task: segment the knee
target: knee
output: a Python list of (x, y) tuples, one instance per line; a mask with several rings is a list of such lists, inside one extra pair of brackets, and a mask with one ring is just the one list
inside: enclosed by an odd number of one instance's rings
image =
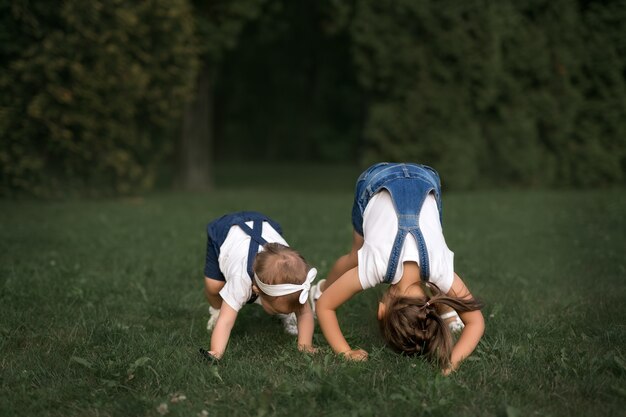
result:
[(205, 277), (205, 293), (208, 295), (219, 295), (219, 291), (224, 287), (225, 283), (224, 281), (221, 281)]

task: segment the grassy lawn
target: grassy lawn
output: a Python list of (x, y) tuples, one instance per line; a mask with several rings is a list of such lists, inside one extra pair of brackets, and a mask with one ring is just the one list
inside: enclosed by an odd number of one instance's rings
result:
[[(322, 353), (310, 357), (297, 352), (295, 339), (283, 333), (280, 323), (254, 305), (242, 309), (223, 362), (211, 367), (200, 361), (198, 347), (208, 347), (208, 306), (201, 293), (206, 222), (226, 212), (248, 208), (265, 212), (282, 223), (287, 241), (325, 275), (334, 259), (350, 248), (352, 187), (357, 171), (331, 174), (320, 168), (320, 179), (298, 189), (292, 177), (277, 186), (263, 186), (262, 174), (246, 187), (241, 177), (223, 175), (219, 180), (228, 186), (209, 194), (166, 193), (126, 199), (0, 202), (0, 416), (158, 416), (160, 411), (171, 416), (418, 416), (625, 416), (626, 402), (626, 220), (626, 194), (623, 190), (583, 191), (492, 191), (444, 193), (444, 230), (450, 247), (455, 253), (456, 269), (474, 293), (485, 301), (486, 334), (476, 353), (452, 377), (441, 377), (436, 369), (420, 360), (398, 356), (384, 347), (377, 330), (375, 309), (381, 288), (361, 293), (338, 312), (348, 341), (371, 352), (367, 363), (347, 363), (332, 355), (318, 328), (314, 338)], [(309, 170), (307, 178), (317, 175), (317, 170)]]

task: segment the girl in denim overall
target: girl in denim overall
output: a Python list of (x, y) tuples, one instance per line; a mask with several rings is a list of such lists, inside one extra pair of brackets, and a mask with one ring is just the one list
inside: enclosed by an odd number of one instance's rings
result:
[(207, 325), (207, 330), (212, 330), (210, 351), (200, 349), (202, 354), (213, 359), (221, 358), (225, 350), (239, 310), (247, 303), (259, 303), (268, 314), (280, 316), (288, 333), (298, 336), (298, 346), (300, 350), (313, 351), (312, 338), (314, 327), (313, 313), (307, 301), (311, 283), (316, 275), (316, 269), (308, 266), (300, 254), (289, 247), (283, 238), (280, 225), (268, 217), (258, 212), (245, 211), (225, 215), (208, 224), (207, 231), (208, 236), (204, 274), (205, 294), (209, 302), (211, 317)]
[[(441, 226), (442, 205), (440, 180), (437, 172), (428, 166), (416, 164), (379, 163), (366, 170), (357, 181), (352, 215), (353, 243), (351, 251), (337, 260), (327, 277), (310, 291), (322, 331), (333, 350), (349, 359), (367, 360), (367, 352), (361, 349), (352, 349), (343, 336), (336, 317), (336, 309), (358, 292), (379, 284), (390, 284), (379, 305), (378, 318), (383, 337), (390, 346), (403, 354), (424, 356), (436, 362), (446, 374), (456, 369), (461, 361), (473, 352), (484, 332), (484, 321), (480, 309), (483, 305), (474, 298), (453, 268), (453, 254), (446, 245)], [(457, 328), (461, 333), (454, 345), (450, 324), (445, 320), (458, 320)]]

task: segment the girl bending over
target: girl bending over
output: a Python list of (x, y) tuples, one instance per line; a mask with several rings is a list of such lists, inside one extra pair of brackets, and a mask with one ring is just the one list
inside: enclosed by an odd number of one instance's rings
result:
[[(253, 303), (260, 304), (267, 313), (280, 316), (287, 333), (298, 336), (298, 349), (309, 352), (315, 352), (312, 342), (314, 326), (314, 317), (308, 302), (310, 286), (316, 275), (316, 269), (310, 267), (299, 253), (289, 247), (281, 234), (281, 226), (268, 217), (260, 213), (248, 211), (228, 214), (213, 221), (207, 226), (208, 239), (204, 274), (205, 294), (209, 303), (210, 318), (206, 328), (212, 332), (209, 355), (217, 359), (221, 358), (226, 348), (231, 332), (240, 309), (247, 304)], [(206, 355), (207, 351), (200, 349)]]
[[(367, 360), (367, 352), (361, 349), (352, 349), (343, 336), (336, 317), (336, 309), (358, 292), (382, 284), (390, 284), (378, 307), (378, 318), (383, 338), (396, 351), (409, 355), (421, 355), (436, 362), (446, 374), (456, 369), (462, 360), (473, 352), (484, 332), (484, 320), (481, 312), (482, 304), (474, 298), (462, 280), (454, 271), (453, 262), (454, 254), (448, 249), (442, 231), (441, 215), (442, 211), (440, 178), (432, 168), (417, 164), (379, 163), (366, 170), (357, 181), (352, 215), (353, 243), (351, 251), (337, 260), (326, 279), (313, 286), (311, 296), (324, 335), (335, 352), (353, 360)], [(453, 332), (460, 332), (458, 340), (453, 344)]]

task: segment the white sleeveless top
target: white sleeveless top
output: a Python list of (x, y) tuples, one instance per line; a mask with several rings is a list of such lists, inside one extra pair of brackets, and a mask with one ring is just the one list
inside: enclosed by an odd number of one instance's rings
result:
[[(371, 288), (383, 282), (387, 270), (389, 258), (398, 229), (398, 222), (392, 198), (388, 191), (383, 189), (371, 198), (364, 212), (363, 219), (364, 245), (358, 252), (358, 273), (360, 282), (363, 289)], [(419, 225), (424, 238), (428, 253), (430, 272), (429, 281), (435, 284), (445, 293), (449, 291), (452, 285), (454, 277), (453, 252), (448, 248), (443, 235), (436, 199), (432, 193), (427, 196), (420, 212)], [(407, 234), (401, 251), (397, 269), (391, 284), (397, 284), (401, 279), (403, 272), (403, 262), (413, 261), (420, 265), (419, 254), (415, 238), (411, 234)]]

